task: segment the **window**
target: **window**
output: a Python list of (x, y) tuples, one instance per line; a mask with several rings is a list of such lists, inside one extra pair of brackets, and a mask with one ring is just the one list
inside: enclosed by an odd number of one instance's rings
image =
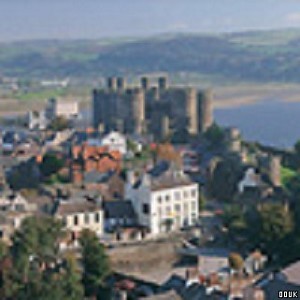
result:
[(195, 224), (197, 223), (197, 216), (194, 212), (192, 215), (192, 223)]
[(196, 203), (194, 200), (191, 204), (191, 209), (192, 211), (196, 211)]
[(175, 198), (175, 200), (180, 200), (181, 198), (181, 193), (179, 192), (175, 192), (174, 196)]
[(67, 224), (67, 218), (65, 217), (63, 217), (62, 222), (63, 226), (66, 226)]
[(88, 224), (89, 222), (89, 215), (87, 212), (84, 217), (85, 224)]
[(196, 189), (192, 189), (191, 192), (192, 197), (196, 197), (197, 192)]
[(166, 194), (165, 199), (167, 202), (170, 201), (170, 197), (171, 196), (167, 195)]
[(188, 192), (186, 191), (185, 190), (183, 194), (184, 198), (188, 198)]
[(187, 215), (189, 210), (188, 208), (188, 204), (186, 203), (184, 203), (184, 214)]
[(158, 208), (158, 213), (159, 219), (162, 215), (162, 209), (160, 208)]
[(169, 206), (167, 207), (166, 208), (166, 215), (169, 216), (171, 215), (171, 207)]
[(160, 205), (162, 202), (162, 197), (160, 196), (157, 197), (157, 201)]
[(100, 221), (100, 214), (99, 213), (95, 213), (95, 223), (99, 223)]
[(74, 217), (74, 225), (77, 226), (79, 222), (78, 217), (76, 214)]
[(181, 206), (178, 204), (176, 204), (175, 207), (175, 211), (179, 213), (181, 210)]
[(142, 209), (143, 214), (147, 214), (146, 215), (150, 214), (150, 208), (149, 204), (143, 204)]

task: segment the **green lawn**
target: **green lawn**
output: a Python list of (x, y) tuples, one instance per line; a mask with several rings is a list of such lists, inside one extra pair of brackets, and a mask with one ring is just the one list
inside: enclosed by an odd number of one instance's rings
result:
[(286, 186), (289, 181), (294, 177), (297, 176), (297, 172), (296, 172), (293, 170), (285, 167), (281, 167), (281, 181), (284, 187), (285, 186)]

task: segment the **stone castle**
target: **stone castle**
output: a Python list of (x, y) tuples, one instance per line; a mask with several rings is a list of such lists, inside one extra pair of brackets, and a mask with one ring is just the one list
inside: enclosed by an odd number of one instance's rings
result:
[(113, 130), (117, 130), (124, 133), (137, 134), (151, 133), (157, 138), (164, 138), (169, 136), (174, 133), (183, 133), (192, 136), (205, 132), (208, 127), (210, 127), (213, 121), (212, 110), (212, 94), (210, 90), (199, 91), (194, 88), (186, 87), (169, 87), (167, 77), (158, 77), (158, 85), (152, 86), (148, 77), (141, 77), (140, 87), (127, 87), (125, 78), (117, 77), (110, 77), (107, 81), (107, 87), (104, 89), (95, 89), (93, 92), (93, 123), (94, 127), (106, 132)]

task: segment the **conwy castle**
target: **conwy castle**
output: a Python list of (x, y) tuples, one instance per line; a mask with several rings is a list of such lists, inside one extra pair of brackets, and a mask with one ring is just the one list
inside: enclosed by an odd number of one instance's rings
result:
[(212, 110), (212, 94), (210, 90), (199, 91), (194, 88), (184, 87), (169, 86), (167, 77), (159, 77), (157, 85), (151, 86), (149, 77), (142, 77), (138, 87), (127, 87), (126, 79), (119, 77), (110, 77), (107, 81), (107, 87), (104, 89), (95, 89), (93, 92), (93, 123), (94, 127), (106, 132), (113, 130), (117, 130), (124, 133), (137, 134), (151, 133), (156, 137), (162, 139), (174, 133), (184, 133), (193, 136), (205, 132), (208, 127), (210, 127), (213, 121)]

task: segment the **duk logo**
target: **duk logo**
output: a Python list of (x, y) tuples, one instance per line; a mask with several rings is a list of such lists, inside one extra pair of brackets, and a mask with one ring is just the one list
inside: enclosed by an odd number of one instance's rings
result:
[(297, 299), (298, 297), (298, 291), (279, 291), (279, 295), (278, 293), (279, 298), (286, 299)]

